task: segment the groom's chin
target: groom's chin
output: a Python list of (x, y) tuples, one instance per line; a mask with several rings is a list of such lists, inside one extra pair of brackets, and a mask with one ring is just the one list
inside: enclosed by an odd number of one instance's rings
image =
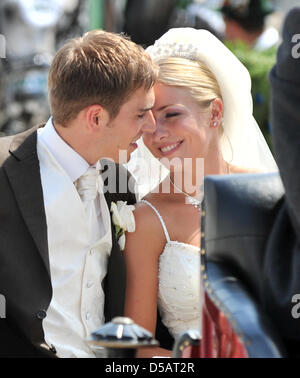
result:
[(138, 146), (137, 143), (131, 143), (129, 146), (128, 150), (120, 150), (119, 153), (119, 162), (120, 164), (124, 164), (128, 163), (131, 157), (133, 152), (137, 149)]
[(115, 163), (122, 164), (127, 164), (130, 159), (132, 153), (136, 150), (137, 146), (137, 144), (135, 143), (131, 143), (126, 151), (126, 149), (120, 149), (116, 152), (115, 153), (111, 153), (108, 159), (115, 162)]
[(129, 161), (131, 152), (133, 152), (133, 149), (129, 148), (128, 150), (119, 150), (118, 152), (118, 156), (116, 156), (116, 161), (114, 162), (121, 164), (125, 164)]

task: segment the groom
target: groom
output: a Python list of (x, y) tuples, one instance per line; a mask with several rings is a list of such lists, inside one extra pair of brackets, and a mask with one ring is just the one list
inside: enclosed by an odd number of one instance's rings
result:
[(131, 204), (135, 203), (135, 196), (129, 187), (127, 172), (118, 165), (120, 150), (125, 161), (136, 147), (135, 142), (144, 131), (155, 132), (155, 123), (151, 112), (154, 102), (153, 86), (158, 72), (143, 49), (122, 36), (102, 31), (92, 31), (79, 38), (71, 40), (58, 51), (52, 63), (49, 74), (49, 97), (52, 116), (45, 125), (33, 128), (22, 134), (0, 139), (0, 293), (6, 300), (6, 318), (0, 320), (0, 356), (29, 357), (55, 356), (60, 357), (90, 357), (94, 355), (84, 341), (88, 335), (115, 316), (122, 315), (126, 279), (124, 261), (116, 236), (110, 213), (111, 203), (121, 200)]

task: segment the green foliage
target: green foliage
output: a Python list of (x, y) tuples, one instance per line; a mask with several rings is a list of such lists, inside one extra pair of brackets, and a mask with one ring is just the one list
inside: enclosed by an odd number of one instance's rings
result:
[(276, 47), (261, 51), (258, 51), (249, 47), (244, 43), (240, 41), (236, 42), (228, 42), (227, 40), (226, 45), (237, 57), (245, 66), (248, 70), (250, 74), (252, 82), (253, 114), (265, 137), (271, 149), (270, 116), (270, 87), (268, 77), (270, 71), (276, 60)]
[(116, 239), (118, 240), (125, 232), (124, 233), (124, 229), (121, 228), (117, 225), (115, 225), (116, 235)]
[(179, 8), (185, 9), (187, 6), (193, 2), (193, 0), (177, 0), (176, 2), (176, 6)]

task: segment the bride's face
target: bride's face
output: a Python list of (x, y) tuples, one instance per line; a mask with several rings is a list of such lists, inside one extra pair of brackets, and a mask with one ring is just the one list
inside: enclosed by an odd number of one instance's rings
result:
[(217, 134), (216, 128), (211, 127), (212, 121), (212, 113), (210, 109), (202, 109), (191, 96), (186, 89), (162, 84), (156, 84), (154, 88), (155, 92), (155, 104), (153, 109), (153, 113), (156, 123), (156, 129), (155, 133), (143, 133), (143, 139), (145, 144), (156, 158), (164, 160), (168, 159), (169, 162), (179, 162), (184, 165), (184, 158), (205, 158), (208, 154), (209, 147), (213, 139)]

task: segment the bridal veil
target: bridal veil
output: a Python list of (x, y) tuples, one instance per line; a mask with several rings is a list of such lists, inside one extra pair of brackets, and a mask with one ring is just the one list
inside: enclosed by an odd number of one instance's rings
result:
[[(215, 76), (221, 91), (224, 109), (223, 118), (223, 126), (224, 132), (220, 140), (220, 145), (224, 160), (233, 165), (256, 169), (265, 172), (278, 171), (277, 166), (266, 142), (252, 114), (253, 110), (251, 91), (251, 80), (248, 71), (229, 49), (211, 33), (205, 30), (198, 30), (190, 28), (176, 28), (170, 30), (166, 33), (151, 46), (146, 49), (155, 62), (170, 57), (179, 57), (201, 62), (205, 64)], [(132, 155), (127, 167), (137, 181), (138, 191), (142, 196), (154, 188), (167, 174), (166, 170), (153, 156), (140, 139), (138, 143), (138, 148)]]

